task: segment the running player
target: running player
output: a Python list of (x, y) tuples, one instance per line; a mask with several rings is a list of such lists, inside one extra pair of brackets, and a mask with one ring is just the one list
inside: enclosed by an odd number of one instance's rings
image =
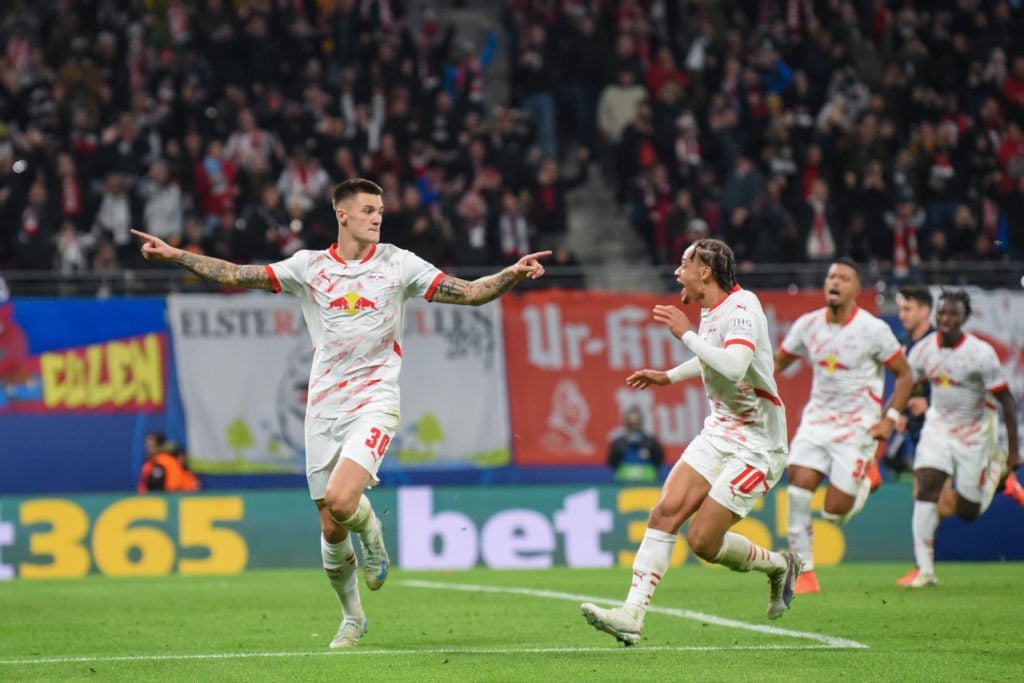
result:
[(694, 353), (695, 357), (668, 371), (642, 369), (627, 378), (629, 387), (641, 389), (702, 377), (711, 408), (701, 433), (688, 446), (665, 480), (658, 502), (650, 512), (648, 526), (633, 563), (632, 584), (623, 606), (608, 609), (584, 602), (580, 610), (589, 623), (630, 647), (640, 641), (644, 618), (656, 587), (666, 573), (680, 527), (691, 518), (685, 540), (698, 557), (740, 572), (759, 571), (769, 576), (770, 598), (767, 613), (770, 620), (780, 617), (791, 605), (794, 583), (800, 571), (799, 560), (794, 553), (772, 551), (756, 545), (744, 536), (729, 531), (774, 486), (785, 470), (787, 421), (772, 372), (772, 351), (766, 318), (757, 296), (736, 284), (734, 252), (722, 241), (705, 238), (688, 247), (675, 274), (682, 287), (682, 302), (701, 304), (700, 332), (693, 332), (688, 316), (675, 306), (655, 305), (653, 316)]
[[(861, 288), (861, 270), (851, 259), (839, 258), (830, 265), (824, 284), (825, 307), (801, 316), (795, 321), (775, 355), (775, 370), (779, 373), (799, 358), (807, 357), (813, 372), (811, 395), (803, 411), (801, 421), (790, 446), (788, 477), (788, 532), (790, 548), (800, 555), (805, 568), (795, 588), (797, 594), (821, 591), (814, 569), (811, 501), (815, 490), (827, 475), (829, 481), (821, 517), (842, 525), (863, 508), (871, 488), (869, 474), (879, 442), (887, 441), (907, 401), (913, 379), (900, 344), (887, 324), (856, 305)], [(897, 378), (888, 407), (882, 410), (885, 368)]]
[[(918, 588), (937, 584), (934, 562), (934, 540), (939, 521), (938, 503), (945, 483), (952, 477), (956, 495), (955, 514), (966, 521), (976, 520), (990, 505), (999, 483), (1007, 471), (1016, 471), (1020, 463), (1016, 401), (1009, 389), (1005, 372), (992, 345), (961, 329), (971, 313), (970, 295), (963, 291), (947, 291), (940, 297), (936, 315), (937, 331), (927, 336), (912, 349), (908, 360), (915, 377), (931, 384), (931, 399), (915, 458), (915, 475), (917, 486), (912, 518), (914, 553), (917, 568), (897, 583), (908, 587)], [(997, 422), (995, 401), (1000, 404), (1007, 433), (1007, 451), (1002, 451), (997, 444)]]

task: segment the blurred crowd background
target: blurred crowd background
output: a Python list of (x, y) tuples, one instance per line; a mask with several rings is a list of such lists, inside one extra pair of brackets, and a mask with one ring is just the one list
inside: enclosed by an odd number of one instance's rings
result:
[[(326, 248), (337, 236), (329, 191), (338, 181), (360, 175), (385, 188), (384, 238), (456, 274), (506, 264), (535, 249), (554, 249), (553, 266), (586, 267), (590, 259), (568, 240), (574, 193), (598, 183), (624, 238), (642, 244), (636, 265), (677, 263), (688, 243), (707, 235), (727, 239), (747, 272), (762, 264), (814, 264), (847, 254), (890, 282), (918, 281), (929, 263), (1012, 264), (1024, 258), (1024, 16), (1020, 0), (516, 0), (477, 2), (399, 0), (7, 0), (0, 11), (0, 265), (16, 291), (19, 271), (48, 272), (63, 277), (147, 268), (128, 229), (135, 226), (186, 249), (239, 262), (271, 262), (303, 248)], [(582, 280), (555, 277), (542, 284), (566, 286)]]

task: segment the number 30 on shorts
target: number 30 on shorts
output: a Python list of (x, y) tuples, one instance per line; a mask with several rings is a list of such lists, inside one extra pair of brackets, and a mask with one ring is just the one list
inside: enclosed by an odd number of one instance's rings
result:
[(370, 436), (365, 440), (365, 445), (374, 451), (376, 460), (384, 456), (390, 443), (391, 437), (383, 432), (378, 428), (375, 427), (370, 429)]

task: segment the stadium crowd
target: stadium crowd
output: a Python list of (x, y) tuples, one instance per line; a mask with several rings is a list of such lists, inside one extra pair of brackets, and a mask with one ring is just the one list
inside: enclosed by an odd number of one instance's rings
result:
[[(143, 267), (128, 228), (138, 227), (178, 246), (238, 262), (272, 262), (303, 248), (323, 248), (335, 239), (329, 192), (335, 182), (358, 175), (375, 179), (385, 190), (386, 239), (446, 269), (506, 264), (537, 248), (555, 248), (554, 265), (576, 263), (565, 242), (569, 224), (567, 193), (584, 182), (594, 162), (655, 263), (675, 263), (691, 240), (710, 234), (727, 240), (741, 262), (825, 262), (843, 254), (907, 281), (927, 261), (1020, 259), (1024, 250), (1024, 34), (1021, 0), (622, 0), (508, 0), (474, 30), (458, 29), (440, 3), (391, 0), (12, 0), (0, 13), (0, 268), (71, 273)], [(502, 49), (508, 66), (507, 101), (487, 101), (487, 82)]]

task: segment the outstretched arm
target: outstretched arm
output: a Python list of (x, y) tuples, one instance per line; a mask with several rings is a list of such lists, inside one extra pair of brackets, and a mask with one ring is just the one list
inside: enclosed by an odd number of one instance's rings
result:
[(130, 231), (144, 240), (141, 250), (144, 257), (148, 260), (168, 261), (184, 268), (207, 280), (220, 284), (229, 286), (274, 291), (274, 286), (264, 265), (240, 265), (208, 256), (195, 254), (169, 245), (158, 237), (134, 229)]
[(438, 285), (431, 298), (431, 302), (471, 305), (481, 305), (496, 299), (508, 291), (517, 283), (525, 278), (536, 279), (544, 275), (544, 268), (539, 259), (551, 255), (551, 250), (526, 255), (516, 263), (497, 273), (469, 281), (447, 275)]

